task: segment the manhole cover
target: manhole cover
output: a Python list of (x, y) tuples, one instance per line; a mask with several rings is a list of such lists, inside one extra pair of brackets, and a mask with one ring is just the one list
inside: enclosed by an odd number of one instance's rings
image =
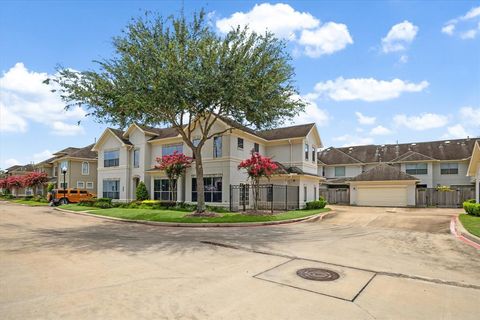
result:
[(305, 268), (297, 270), (296, 274), (301, 277), (308, 280), (323, 281), (333, 281), (339, 278), (339, 274), (333, 271), (327, 269), (317, 268)]

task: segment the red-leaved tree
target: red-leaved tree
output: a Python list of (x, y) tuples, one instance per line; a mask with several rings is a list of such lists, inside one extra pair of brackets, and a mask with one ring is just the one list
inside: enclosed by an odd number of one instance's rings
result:
[(250, 158), (242, 161), (238, 166), (238, 169), (245, 169), (251, 181), (254, 198), (254, 210), (256, 211), (258, 207), (259, 192), (260, 180), (263, 176), (269, 179), (271, 175), (275, 173), (275, 171), (278, 167), (269, 157), (265, 157), (256, 152), (253, 152)]
[(172, 194), (172, 199), (170, 200), (177, 201), (177, 180), (186, 173), (186, 169), (190, 167), (192, 162), (192, 158), (184, 155), (183, 153), (179, 153), (176, 150), (173, 154), (160, 157), (157, 157), (156, 160), (158, 164), (154, 166), (158, 169), (165, 171), (169, 180), (169, 190)]
[(24, 183), (23, 178), (23, 176), (15, 175), (17, 176), (10, 176), (6, 178), (6, 186), (9, 190), (13, 188), (15, 189), (22, 188)]
[(1, 180), (0, 178), (0, 190), (1, 188), (4, 194), (7, 189), (7, 180), (6, 178), (2, 178)]
[(44, 172), (31, 172), (23, 176), (23, 186), (26, 187), (35, 187), (35, 195), (37, 192), (39, 187), (41, 186), (48, 181), (48, 174)]

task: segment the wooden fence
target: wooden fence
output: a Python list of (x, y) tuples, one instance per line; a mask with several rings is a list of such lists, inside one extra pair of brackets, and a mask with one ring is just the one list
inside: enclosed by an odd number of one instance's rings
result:
[(319, 195), (326, 199), (329, 204), (350, 204), (350, 190), (347, 188), (340, 188), (336, 189), (331, 189), (321, 190), (319, 191)]
[(464, 201), (475, 197), (475, 192), (473, 188), (464, 188), (454, 189), (447, 191), (438, 190), (435, 188), (420, 188), (416, 190), (416, 207), (433, 207), (454, 208), (461, 207)]

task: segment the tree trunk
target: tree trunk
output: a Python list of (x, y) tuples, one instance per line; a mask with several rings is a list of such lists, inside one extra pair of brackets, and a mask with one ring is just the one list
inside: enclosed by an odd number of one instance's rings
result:
[(197, 197), (197, 213), (201, 213), (205, 212), (206, 208), (205, 203), (204, 189), (203, 172), (203, 168), (201, 152), (197, 147), (195, 151), (195, 161), (196, 175)]

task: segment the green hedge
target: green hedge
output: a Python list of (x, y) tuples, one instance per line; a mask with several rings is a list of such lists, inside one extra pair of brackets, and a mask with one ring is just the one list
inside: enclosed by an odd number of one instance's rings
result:
[(476, 216), (480, 216), (480, 204), (477, 204), (474, 202), (467, 201), (463, 203), (463, 207), (466, 213), (472, 215)]
[(315, 201), (307, 202), (306, 205), (305, 209), (307, 210), (314, 209), (322, 209), (327, 205), (327, 201), (322, 197), (320, 197), (319, 200)]

